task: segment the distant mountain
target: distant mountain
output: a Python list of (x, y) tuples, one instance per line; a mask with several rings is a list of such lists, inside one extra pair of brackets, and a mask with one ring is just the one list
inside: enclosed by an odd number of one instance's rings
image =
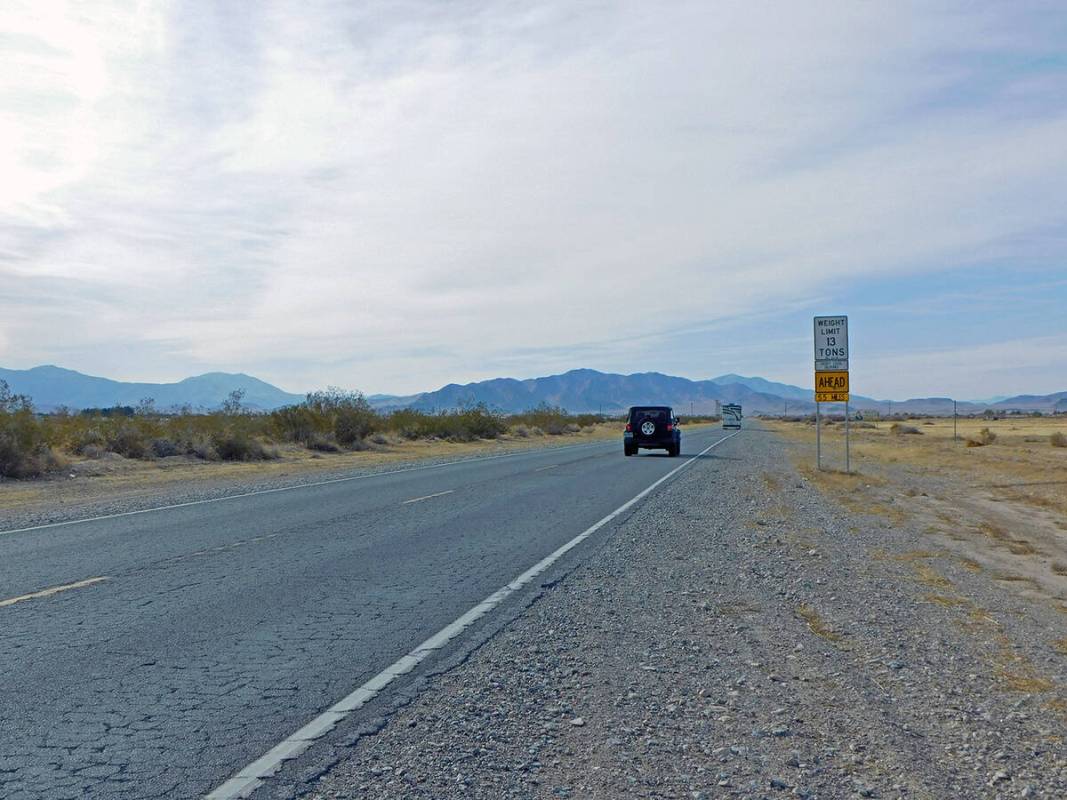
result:
[(782, 383), (770, 381), (759, 377), (747, 377), (734, 374), (726, 374), (710, 380), (714, 383), (722, 385), (737, 384), (743, 385), (759, 393), (778, 396), (784, 399), (793, 399), (805, 401), (812, 401), (813, 390)]
[(1067, 391), (1045, 395), (1020, 395), (1006, 398), (995, 404), (994, 408), (1006, 410), (1039, 411), (1062, 410), (1064, 405), (1067, 405)]
[[(543, 403), (562, 407), (574, 413), (593, 412), (620, 413), (632, 404), (672, 404), (680, 414), (714, 412), (716, 401), (740, 403), (748, 413), (771, 414), (805, 414), (814, 412), (813, 389), (728, 373), (709, 380), (697, 381), (653, 372), (628, 375), (604, 373), (589, 369), (577, 369), (563, 374), (524, 380), (500, 378), (461, 385), (450, 384), (438, 390), (407, 398), (389, 397), (376, 404), (383, 408), (408, 406), (427, 411), (445, 410), (483, 403), (491, 408), (511, 413), (528, 409)], [(901, 401), (886, 401), (853, 394), (850, 406), (857, 411), (876, 411), (880, 413), (951, 415), (954, 401), (949, 398), (918, 398)], [(1009, 398), (998, 404), (957, 402), (959, 414), (976, 414), (988, 409), (1003, 411), (1012, 409), (1048, 411), (1067, 408), (1067, 391), (1051, 395)], [(823, 411), (841, 414), (843, 404), (824, 404)]]
[[(699, 381), (653, 372), (624, 375), (579, 368), (562, 374), (524, 380), (500, 378), (465, 384), (449, 384), (435, 391), (409, 395), (372, 395), (367, 398), (373, 407), (384, 412), (408, 407), (426, 411), (449, 410), (482, 403), (493, 409), (509, 413), (523, 411), (545, 403), (576, 413), (601, 412), (617, 415), (633, 404), (668, 404), (682, 414), (715, 412), (717, 403), (740, 403), (749, 414), (805, 414), (814, 412), (813, 389), (733, 374)], [(217, 409), (234, 389), (243, 389), (245, 406), (263, 411), (302, 402), (305, 395), (288, 393), (246, 374), (210, 373), (167, 384), (129, 383), (91, 376), (53, 366), (42, 366), (27, 370), (0, 369), (0, 380), (6, 380), (14, 392), (31, 396), (37, 409), (48, 411), (63, 406), (75, 409), (121, 405), (135, 406), (144, 398), (152, 397), (160, 410), (186, 405), (201, 409)], [(1046, 395), (1021, 395), (993, 403), (958, 402), (959, 414), (972, 414), (984, 411), (1067, 411), (1067, 391)], [(918, 398), (902, 401), (884, 401), (852, 395), (852, 409), (899, 414), (952, 414), (953, 402), (950, 398)], [(823, 405), (827, 413), (841, 413), (839, 405)]]
[[(653, 372), (628, 375), (604, 373), (589, 369), (576, 369), (563, 374), (523, 380), (501, 378), (461, 385), (450, 384), (436, 391), (422, 394), (411, 405), (415, 408), (428, 411), (451, 409), (480, 403), (505, 412), (517, 412), (543, 404), (559, 406), (575, 413), (601, 412), (618, 413), (635, 404), (670, 404), (681, 413), (710, 413), (715, 411), (716, 401), (740, 403), (753, 413), (781, 413), (787, 404), (797, 413), (814, 407), (810, 400), (788, 400), (776, 395), (755, 390), (740, 382), (719, 383), (715, 380), (697, 381)], [(812, 392), (790, 387), (810, 398)]]
[(185, 379), (176, 383), (132, 383), (91, 376), (54, 366), (40, 366), (26, 370), (11, 370), (0, 368), (0, 380), (6, 381), (13, 392), (30, 396), (38, 410), (49, 411), (64, 406), (74, 409), (122, 405), (135, 406), (144, 398), (153, 398), (157, 408), (163, 410), (184, 405), (205, 409), (219, 408), (233, 390), (244, 390), (243, 404), (249, 408), (267, 410), (303, 401), (304, 396), (285, 392), (270, 384), (245, 374), (209, 373)]

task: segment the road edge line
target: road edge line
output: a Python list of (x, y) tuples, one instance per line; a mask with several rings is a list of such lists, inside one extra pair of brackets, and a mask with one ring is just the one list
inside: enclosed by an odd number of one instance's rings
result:
[(507, 598), (531, 582), (561, 558), (607, 524), (627, 511), (664, 483), (714, 448), (742, 432), (738, 431), (719, 439), (651, 484), (628, 501), (557, 549), (469, 610), (306, 724), (205, 796), (205, 800), (234, 800), (247, 797), (279, 770), (284, 762), (300, 756), (318, 739), (332, 731), (347, 716), (375, 698), (398, 677), (411, 671), (431, 654), (443, 648), (471, 625), (501, 604)]

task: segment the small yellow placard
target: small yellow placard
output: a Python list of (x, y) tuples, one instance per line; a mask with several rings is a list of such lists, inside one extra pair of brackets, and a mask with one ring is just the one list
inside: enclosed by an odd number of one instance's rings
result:
[(849, 371), (816, 371), (815, 376), (815, 402), (847, 402), (849, 398)]

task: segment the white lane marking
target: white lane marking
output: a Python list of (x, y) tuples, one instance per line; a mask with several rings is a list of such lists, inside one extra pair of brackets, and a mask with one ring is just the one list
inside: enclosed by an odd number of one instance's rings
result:
[(35, 592), (3, 600), (0, 600), (0, 607), (10, 606), (20, 602), (47, 597), (66, 591), (77, 589), (85, 587), (109, 580), (109, 576), (100, 576), (63, 585), (52, 587)]
[(453, 493), (456, 490), (449, 490), (440, 492), (410, 499), (403, 501), (400, 505), (410, 504), (446, 495)]
[(258, 490), (219, 497), (153, 507), (149, 508), (57, 522), (0, 531), (0, 536), (25, 532), (73, 525), (206, 504), (214, 503), (260, 495), (276, 493), (352, 481), (447, 467), (504, 458), (537, 455), (543, 455), (550, 450), (554, 453), (573, 449), (603, 447), (613, 444), (613, 442), (598, 442), (590, 444), (569, 445), (556, 448), (533, 449), (487, 456), (470, 458), (441, 463), (344, 477), (274, 488)]
[(206, 796), (206, 800), (233, 800), (246, 797), (263, 784), (264, 780), (278, 771), (284, 761), (296, 758), (308, 749), (315, 740), (327, 734), (348, 715), (376, 697), (385, 687), (398, 677), (407, 673), (434, 652), (443, 648), (465, 630), (511, 595), (527, 585), (567, 553), (576, 547), (605, 525), (630, 509), (658, 487), (712, 449), (742, 432), (737, 431), (714, 442), (698, 454), (667, 473), (622, 505), (508, 583), (362, 685), (230, 778)]
[(554, 469), (558, 468), (561, 465), (557, 464), (552, 464), (554, 465), (550, 465), (537, 468), (535, 471), (536, 472)]

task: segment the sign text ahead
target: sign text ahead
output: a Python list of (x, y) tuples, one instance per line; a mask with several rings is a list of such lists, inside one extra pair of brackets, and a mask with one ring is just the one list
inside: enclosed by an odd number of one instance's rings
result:
[(816, 371), (815, 376), (815, 396), (816, 402), (847, 402), (849, 398), (849, 371), (839, 370), (837, 371)]
[(816, 371), (849, 370), (848, 323), (848, 316), (814, 317), (814, 340), (815, 348), (814, 355), (815, 367)]

